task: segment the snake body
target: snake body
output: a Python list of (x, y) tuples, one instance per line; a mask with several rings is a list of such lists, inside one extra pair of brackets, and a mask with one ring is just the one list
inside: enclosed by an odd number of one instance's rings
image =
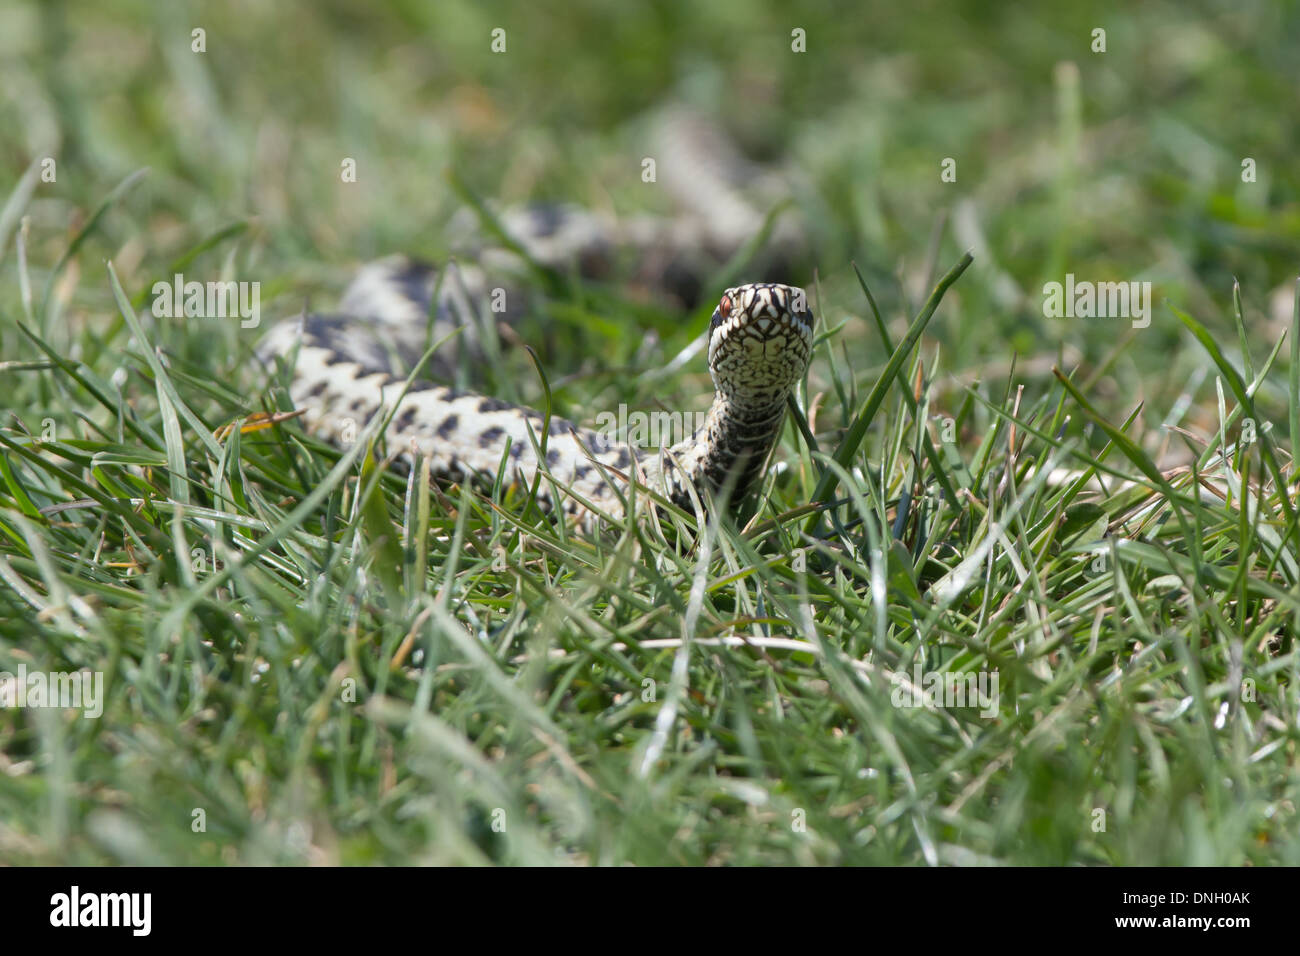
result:
[[(531, 487), (544, 457), (549, 480), (538, 483), (541, 503), (587, 519), (594, 513), (616, 518), (624, 513), (632, 479), (687, 510), (721, 491), (736, 504), (756, 486), (783, 424), (787, 398), (808, 367), (814, 323), (802, 289), (769, 281), (727, 288), (717, 301), (708, 330), (708, 358), (716, 395), (701, 427), (668, 448), (637, 448), (566, 420), (490, 397), (416, 378), (408, 384), (405, 372), (431, 344), (460, 331), (435, 353), (428, 371), (449, 380), (459, 365), (483, 360), (477, 318), (499, 275), (520, 271), (519, 251), (533, 264), (605, 279), (619, 256), (632, 258), (634, 281), (686, 305), (700, 293), (700, 265), (729, 257), (761, 222), (701, 159), (698, 175), (679, 177), (697, 208), (713, 196), (715, 205), (691, 219), (633, 219), (621, 224), (573, 206), (533, 206), (502, 214), (500, 221), (515, 249), (479, 249), (469, 260), (443, 270), (399, 257), (363, 267), (333, 314), (309, 314), (274, 327), (258, 351), (263, 362), (291, 361), (289, 396), (308, 428), (337, 443), (347, 443), (377, 415), (392, 415), (385, 435), (390, 448), (427, 457), (432, 475), (453, 480), (492, 480), (505, 464), (507, 477)], [(526, 296), (511, 294), (514, 312), (529, 308)]]
[[(708, 356), (716, 393), (703, 425), (683, 440), (665, 449), (636, 449), (555, 416), (547, 427), (543, 413), (486, 396), (417, 379), (411, 382), (382, 364), (381, 327), (374, 325), (368, 342), (360, 334), (355, 316), (307, 316), (300, 322), (273, 330), (263, 355), (295, 355), (289, 395), (308, 428), (340, 444), (353, 438), (375, 416), (392, 414), (386, 437), (391, 446), (429, 457), (431, 474), (453, 480), (492, 479), (506, 459), (508, 476), (530, 486), (537, 474), (543, 442), (548, 473), (561, 488), (565, 512), (584, 516), (590, 505), (612, 518), (623, 514), (629, 481), (634, 479), (688, 511), (694, 507), (692, 498), (725, 491), (736, 503), (753, 489), (781, 430), (788, 396), (807, 368), (812, 346), (813, 320), (802, 289), (774, 283), (754, 283), (725, 290), (710, 322)], [(550, 485), (543, 481), (538, 496), (555, 506)], [(363, 282), (372, 286), (376, 276), (366, 275)], [(390, 293), (401, 295), (400, 283)]]

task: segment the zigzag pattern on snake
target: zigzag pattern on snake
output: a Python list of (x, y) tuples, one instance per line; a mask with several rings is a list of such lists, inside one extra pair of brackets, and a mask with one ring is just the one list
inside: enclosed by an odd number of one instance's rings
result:
[[(273, 328), (258, 350), (262, 361), (293, 360), (289, 393), (307, 428), (339, 443), (345, 429), (358, 429), (378, 415), (393, 414), (385, 436), (391, 448), (416, 450), (429, 459), (432, 475), (452, 480), (492, 480), (506, 458), (508, 478), (531, 486), (539, 468), (538, 450), (544, 443), (547, 472), (562, 489), (556, 502), (549, 481), (539, 483), (539, 500), (587, 521), (591, 509), (614, 518), (622, 516), (632, 477), (690, 512), (695, 498), (726, 491), (729, 502), (739, 502), (756, 486), (784, 422), (787, 397), (806, 372), (811, 353), (814, 320), (802, 289), (770, 281), (740, 285), (721, 291), (708, 330), (708, 360), (716, 392), (703, 426), (669, 448), (634, 448), (555, 416), (543, 437), (544, 416), (538, 411), (418, 378), (407, 388), (404, 370), (431, 344), (461, 326), (461, 332), (436, 353), (431, 372), (448, 378), (458, 362), (482, 360), (475, 320), (499, 275), (519, 271), (520, 263), (508, 252), (489, 248), (443, 275), (431, 266), (398, 257), (366, 266), (345, 293), (335, 314), (307, 314)], [(700, 215), (663, 221), (641, 216), (622, 223), (575, 207), (535, 206), (502, 214), (503, 228), (534, 263), (587, 275), (607, 276), (611, 259), (629, 255), (638, 266), (634, 280), (668, 298), (689, 301), (698, 290), (700, 266), (726, 259), (746, 240), (761, 218), (745, 208), (739, 193), (724, 176), (708, 177), (709, 163), (701, 162), (688, 180)], [(709, 209), (700, 194), (701, 186), (713, 191)]]

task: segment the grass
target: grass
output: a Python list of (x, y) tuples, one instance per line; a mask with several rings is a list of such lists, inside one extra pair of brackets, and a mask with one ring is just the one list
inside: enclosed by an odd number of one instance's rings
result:
[[(996, 16), (956, 3), (922, 19), (780, 7), (654, 8), (617, 18), (581, 3), (564, 30), (525, 7), (506, 15), (513, 53), (485, 61), (481, 7), (396, 2), (361, 20), (331, 5), (233, 11), (202, 5), (44, 5), (8, 10), (1, 155), (14, 176), (0, 212), (0, 369), (8, 413), (0, 434), (0, 670), (103, 671), (107, 697), (99, 719), (48, 709), (0, 710), (0, 860), (16, 863), (1297, 864), (1297, 699), (1300, 550), (1291, 452), (1300, 400), (1295, 134), (1275, 121), (1292, 12), (1265, 4)], [(177, 270), (261, 281), (264, 311), (288, 316), (310, 295), (331, 303), (356, 260), (401, 248), (443, 258), (445, 226), (467, 193), (506, 201), (546, 195), (631, 209), (667, 207), (640, 183), (635, 113), (668, 95), (766, 106), (730, 119), (749, 146), (785, 154), (808, 181), (796, 208), (816, 225), (819, 271), (806, 279), (820, 326), (813, 366), (754, 515), (701, 527), (681, 513), (585, 535), (541, 515), (521, 489), (475, 493), (373, 468), (366, 438), (343, 453), (264, 413), (286, 407), (280, 384), (250, 361), (259, 330), (153, 319), (145, 305), (152, 282)], [(590, 421), (593, 408), (702, 408), (710, 387), (701, 362), (658, 376), (703, 324), (605, 288), (558, 285), (521, 334), (538, 344), (546, 384), (521, 353), (486, 371), (488, 391)], [(1037, 288), (1064, 275), (1152, 279), (1160, 293), (1150, 328), (1043, 318)], [(933, 673), (998, 677), (996, 708), (908, 705)], [(817, 60), (736, 62), (734, 43), (787, 42), (789, 18), (806, 26)], [(363, 181), (351, 193), (337, 184), (339, 157), (357, 153)], [(1111, 51), (1094, 60), (1080, 38), (1105, 23)], [(1255, 155), (1264, 183), (1241, 184), (1239, 156)], [(209, 54), (187, 53), (193, 23), (207, 26)], [(38, 178), (49, 150), (60, 158), (56, 184)], [(938, 179), (945, 156), (958, 157), (958, 184)]]

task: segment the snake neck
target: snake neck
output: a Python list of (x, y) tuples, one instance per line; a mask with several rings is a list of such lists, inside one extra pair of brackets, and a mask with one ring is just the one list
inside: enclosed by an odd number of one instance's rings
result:
[(676, 504), (689, 511), (692, 507), (690, 495), (680, 477), (682, 473), (698, 492), (705, 489), (715, 494), (728, 490), (732, 502), (738, 502), (756, 488), (769, 455), (780, 434), (785, 414), (788, 389), (768, 389), (760, 391), (741, 393), (717, 391), (703, 427), (689, 438), (672, 446), (668, 453), (669, 463), (666, 467), (670, 496)]

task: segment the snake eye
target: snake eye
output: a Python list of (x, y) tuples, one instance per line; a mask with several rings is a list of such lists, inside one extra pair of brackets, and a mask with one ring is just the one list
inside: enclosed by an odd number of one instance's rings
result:
[(719, 304), (718, 309), (721, 318), (725, 320), (729, 317), (732, 311), (733, 305), (730, 295), (724, 294)]

